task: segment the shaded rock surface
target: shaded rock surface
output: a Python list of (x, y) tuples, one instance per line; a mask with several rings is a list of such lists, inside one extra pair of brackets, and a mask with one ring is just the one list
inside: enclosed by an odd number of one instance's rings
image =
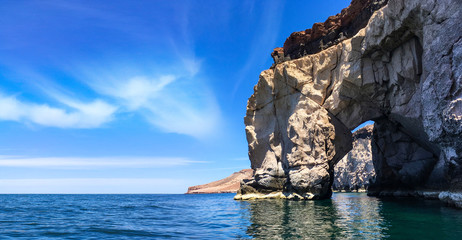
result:
[(187, 194), (191, 194), (214, 193), (235, 193), (239, 190), (241, 180), (248, 179), (252, 178), (254, 170), (250, 169), (244, 169), (238, 172), (235, 172), (228, 177), (220, 180), (205, 184), (201, 185), (193, 186), (188, 188)]
[[(375, 120), (375, 125), (371, 145), (376, 178), (369, 188), (370, 194), (381, 195), (404, 193), (456, 200), (462, 188), (462, 0), (389, 0), (387, 5), (373, 13), (365, 27), (361, 29), (352, 37), (313, 54), (303, 50), (304, 46), (294, 47), (300, 56), (275, 62), (272, 68), (262, 72), (253, 94), (248, 101), (245, 121), (251, 166), (255, 171), (254, 178), (243, 182), (236, 198), (241, 199), (247, 194), (262, 197), (266, 195), (300, 199), (318, 199), (330, 197), (335, 165), (352, 147), (352, 139), (350, 131), (364, 121)], [(448, 192), (440, 197), (434, 192)]]
[(353, 149), (337, 163), (334, 168), (334, 181), (332, 187), (333, 190), (340, 191), (364, 191), (368, 189), (371, 180), (375, 180), (375, 173), (374, 166), (372, 161), (371, 142), (373, 130), (373, 125), (369, 125), (357, 130), (353, 134)]

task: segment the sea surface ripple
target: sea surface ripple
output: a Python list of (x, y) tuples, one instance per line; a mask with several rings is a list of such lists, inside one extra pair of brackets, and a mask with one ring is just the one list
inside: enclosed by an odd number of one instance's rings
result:
[(6, 194), (0, 196), (0, 239), (255, 239), (462, 239), (462, 210), (445, 207), (438, 202), (409, 199), (392, 200), (373, 198), (360, 193), (335, 193), (331, 199), (318, 201), (259, 200), (253, 201), (233, 201), (233, 194), (179, 195), (159, 195), (155, 194), (137, 195), (114, 194), (86, 195)]

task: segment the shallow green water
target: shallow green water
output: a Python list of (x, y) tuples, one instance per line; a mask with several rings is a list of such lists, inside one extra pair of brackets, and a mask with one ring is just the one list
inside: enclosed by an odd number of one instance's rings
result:
[(233, 194), (179, 195), (0, 195), (0, 239), (439, 239), (462, 239), (462, 210), (444, 207), (439, 202), (410, 199), (390, 200), (369, 197), (361, 193), (336, 193), (330, 200), (314, 201), (264, 200), (246, 201), (232, 201)]
[(364, 193), (336, 193), (330, 200), (316, 201), (292, 201), (278, 200), (249, 202), (250, 219), (252, 223), (249, 227), (248, 232), (251, 236), (259, 238), (302, 239), (462, 239), (462, 211), (444, 206), (437, 201), (428, 201), (412, 199), (380, 199), (373, 197), (369, 197)]

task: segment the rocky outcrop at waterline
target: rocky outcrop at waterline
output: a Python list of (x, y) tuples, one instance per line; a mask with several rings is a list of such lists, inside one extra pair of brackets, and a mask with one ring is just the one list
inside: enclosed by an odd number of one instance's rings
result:
[[(369, 125), (357, 130), (353, 134), (353, 149), (337, 163), (334, 170), (334, 182), (331, 188), (335, 191), (366, 191), (369, 185), (369, 180), (375, 178), (375, 173), (372, 161), (371, 148), (371, 141), (373, 125)], [(189, 187), (187, 193), (188, 194), (205, 193), (236, 193), (239, 189), (241, 180), (250, 180), (253, 176), (253, 169), (243, 169), (242, 171), (236, 172), (224, 179), (201, 185)]]
[(353, 134), (352, 150), (343, 157), (334, 167), (334, 178), (332, 188), (335, 191), (357, 191), (366, 192), (370, 184), (370, 181), (375, 179), (375, 172), (372, 160), (371, 146), (371, 142), (373, 129), (373, 125), (369, 125), (355, 131)]
[(457, 205), (462, 187), (462, 3), (458, 0), (389, 0), (387, 5), (374, 12), (368, 21), (366, 26), (349, 38), (336, 41), (334, 45), (311, 54), (303, 49), (305, 45), (301, 44), (290, 51), (300, 52), (294, 59), (278, 55), (273, 66), (268, 70), (262, 72), (253, 94), (249, 99), (245, 121), (251, 166), (255, 171), (253, 179), (244, 182), (235, 198), (240, 199), (275, 197), (302, 199), (320, 199), (330, 197), (335, 165), (352, 147), (351, 130), (366, 120), (375, 120), (371, 146), (376, 178), (369, 188), (369, 193), (375, 195), (419, 195), (435, 197)]
[(248, 179), (252, 178), (253, 174), (253, 169), (243, 169), (242, 171), (236, 172), (225, 178), (220, 180), (205, 184), (189, 187), (186, 194), (195, 194), (216, 193), (235, 193), (239, 190), (241, 180)]

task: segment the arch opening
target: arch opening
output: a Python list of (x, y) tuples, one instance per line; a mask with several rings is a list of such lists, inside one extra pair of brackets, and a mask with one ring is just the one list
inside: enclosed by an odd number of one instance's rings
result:
[(333, 191), (342, 192), (365, 192), (368, 190), (370, 183), (375, 181), (375, 171), (372, 159), (372, 155), (371, 144), (374, 121), (370, 120), (362, 123), (353, 130), (352, 131), (352, 149), (334, 165), (333, 181), (332, 188)]

